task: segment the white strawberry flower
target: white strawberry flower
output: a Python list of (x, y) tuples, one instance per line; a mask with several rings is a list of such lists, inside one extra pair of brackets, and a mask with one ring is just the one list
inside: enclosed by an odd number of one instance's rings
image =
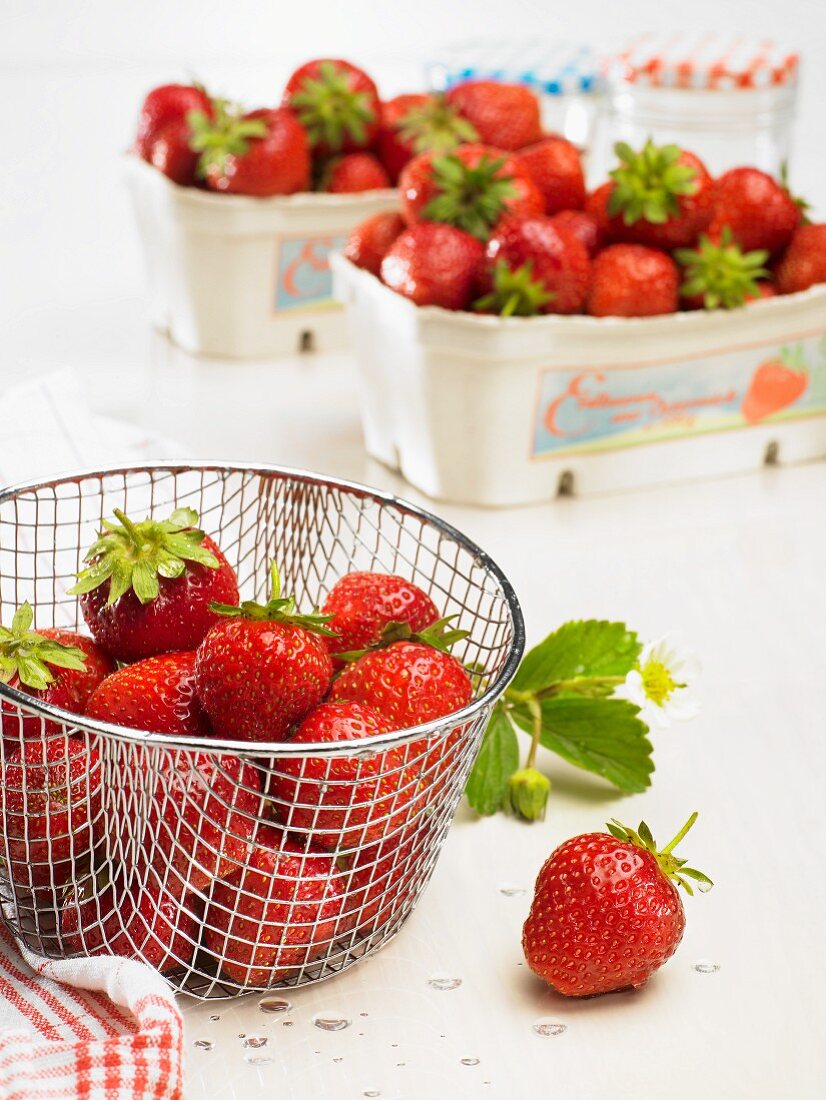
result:
[(693, 685), (700, 673), (700, 664), (694, 653), (686, 647), (680, 634), (670, 633), (644, 646), (636, 666), (627, 676), (623, 686), (615, 692), (641, 708), (641, 716), (650, 727), (667, 728), (675, 721), (687, 720), (696, 716), (701, 706), (693, 690)]

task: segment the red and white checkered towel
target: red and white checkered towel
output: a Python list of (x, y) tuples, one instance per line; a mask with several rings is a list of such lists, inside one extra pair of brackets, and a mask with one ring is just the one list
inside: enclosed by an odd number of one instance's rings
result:
[(181, 1100), (183, 1084), (183, 1023), (171, 992), (159, 974), (140, 962), (110, 957), (64, 960), (48, 960), (20, 948), (7, 929), (0, 924), (0, 1100)]

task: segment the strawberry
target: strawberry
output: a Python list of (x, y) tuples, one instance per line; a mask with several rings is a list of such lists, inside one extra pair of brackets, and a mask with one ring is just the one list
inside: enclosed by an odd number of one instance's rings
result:
[(636, 832), (614, 822), (608, 825), (609, 833), (589, 833), (571, 838), (554, 851), (539, 872), (529, 915), (524, 925), (522, 945), (529, 968), (565, 996), (589, 996), (642, 986), (673, 954), (682, 938), (686, 918), (676, 884), (693, 893), (689, 880), (696, 881), (701, 888), (710, 888), (711, 881), (672, 853), (697, 818), (696, 812), (670, 844), (659, 852), (644, 821)]
[(782, 294), (789, 294), (805, 290), (816, 284), (826, 282), (826, 224), (810, 224), (802, 226), (796, 230), (776, 269), (777, 290)]
[(756, 424), (792, 405), (806, 392), (809, 382), (809, 373), (805, 358), (800, 349), (783, 348), (779, 356), (770, 359), (760, 364), (752, 377), (741, 407), (742, 414), (749, 424)]
[[(41, 701), (75, 714), (83, 714), (89, 698), (100, 682), (115, 669), (107, 654), (90, 639), (70, 631), (48, 628), (36, 632), (32, 630), (33, 612), (29, 603), (24, 603), (15, 614), (10, 628), (0, 627), (0, 682)], [(0, 731), (3, 737), (3, 749), (8, 754), (25, 739), (60, 733), (57, 723), (46, 721), (44, 726), (38, 716), (20, 711), (12, 704), (4, 700), (0, 704)]]
[(348, 910), (357, 928), (366, 932), (384, 926), (399, 913), (427, 872), (428, 862), (426, 858), (429, 841), (419, 822), (414, 830), (410, 826), (400, 833), (392, 832), (384, 839), (361, 846), (352, 856), (348, 884)]
[(150, 144), (145, 159), (175, 183), (182, 186), (195, 186), (197, 181), (198, 154), (191, 146), (192, 131), (188, 121), (181, 119), (166, 124), (156, 135)]
[(43, 897), (54, 903), (53, 890), (58, 891), (75, 876), (78, 860), (88, 855), (92, 845), (92, 825), (99, 813), (101, 796), (101, 771), (98, 753), (79, 738), (56, 735), (44, 740), (23, 741), (6, 759), (0, 791), (0, 816), (3, 822), (4, 852), (12, 881), (19, 887), (33, 889), (36, 898)]
[(460, 145), (450, 154), (422, 153), (408, 163), (399, 179), (403, 217), (410, 224), (422, 221), (442, 222), (460, 228), (486, 242), (491, 230), (503, 216), (530, 217), (541, 214), (544, 208), (544, 200), (526, 167), (515, 157), (495, 148), (478, 144)]
[(191, 112), (200, 112), (211, 118), (213, 113), (213, 103), (203, 88), (196, 85), (169, 84), (157, 87), (148, 93), (143, 103), (139, 118), (135, 143), (135, 151), (144, 159), (149, 160), (153, 143), (161, 132), (170, 124), (184, 122)]
[(591, 283), (586, 304), (586, 311), (596, 317), (610, 316), (641, 317), (675, 312), (678, 307), (680, 276), (675, 262), (662, 251), (636, 244), (616, 244), (602, 250), (593, 261)]
[(446, 94), (447, 103), (457, 109), (463, 118), (469, 121), (479, 135), (478, 140), (484, 144), (508, 151), (518, 150), (539, 141), (542, 135), (538, 97), (524, 85), (482, 80), (471, 80), (453, 87)]
[(372, 190), (389, 188), (391, 184), (389, 176), (380, 162), (374, 155), (364, 152), (356, 152), (333, 158), (327, 163), (322, 174), (319, 190), (335, 193), (358, 193)]
[(344, 255), (357, 266), (379, 276), (382, 259), (393, 243), (406, 227), (400, 214), (388, 211), (372, 215), (350, 232), (343, 250)]
[(298, 974), (303, 967), (328, 951), (335, 939), (349, 929), (343, 915), (346, 878), (332, 854), (311, 845), (304, 847), (287, 838), (273, 826), (261, 825), (256, 832), (255, 845), (246, 866), (224, 881), (214, 885), (204, 919), (204, 947), (219, 960), (222, 976), (243, 986), (264, 987)]
[(99, 892), (93, 890), (91, 882), (73, 888), (65, 898), (60, 919), (60, 931), (65, 951), (91, 956), (112, 955), (141, 960), (165, 974), (192, 964), (199, 936), (198, 924), (189, 902), (184, 904), (162, 887), (153, 875), (145, 884), (134, 883), (128, 890), (124, 884), (109, 885)]
[(688, 307), (699, 306), (708, 309), (730, 309), (739, 307), (760, 294), (758, 279), (767, 277), (769, 273), (764, 266), (770, 254), (764, 250), (744, 253), (740, 246), (733, 242), (730, 229), (725, 226), (716, 244), (703, 234), (696, 249), (677, 249), (673, 256), (684, 269), (684, 277), (680, 293)]
[(449, 152), (462, 142), (479, 142), (479, 135), (470, 122), (460, 116), (456, 108), (448, 104), (443, 95), (423, 94), (404, 94), (381, 104), (381, 124), (377, 141), (378, 154), (393, 182), (397, 181), (403, 168), (415, 156), (426, 151)]
[(493, 232), (487, 244), (486, 255), (487, 269), (481, 281), (484, 294), (473, 306), (479, 310), (499, 313), (504, 316), (530, 316), (540, 313), (574, 313), (581, 310), (588, 290), (591, 264), (586, 248), (576, 235), (551, 223), (548, 217), (535, 217), (522, 220), (506, 219)]
[(785, 187), (766, 173), (752, 167), (741, 167), (729, 170), (719, 177), (714, 186), (713, 218), (708, 231), (713, 240), (718, 239), (723, 229), (728, 226), (734, 239), (744, 251), (764, 250), (775, 256), (787, 245), (801, 221), (801, 208)]
[(468, 233), (452, 226), (425, 222), (410, 227), (397, 238), (385, 254), (380, 267), (381, 278), (388, 287), (409, 299), (419, 306), (431, 305), (453, 310), (465, 309), (469, 304), (484, 252), (482, 243)]
[(586, 194), (585, 181), (580, 154), (575, 146), (562, 137), (547, 137), (540, 141), (520, 150), (518, 158), (527, 168), (543, 196), (546, 214), (552, 215), (564, 210), (579, 210), (584, 206)]
[(100, 683), (89, 700), (85, 715), (94, 719), (139, 730), (165, 734), (202, 735), (209, 733), (207, 723), (194, 692), (195, 653), (190, 652), (159, 655), (122, 667)]
[[(302, 835), (325, 848), (353, 847), (381, 839), (386, 832), (402, 823), (411, 811), (411, 802), (416, 792), (416, 778), (405, 771), (406, 754), (404, 748), (392, 748), (365, 759), (356, 756), (328, 758), (310, 755), (274, 760), (267, 793), (274, 802), (275, 813), (286, 829)], [(325, 702), (305, 718), (290, 738), (290, 743), (331, 743), (357, 740), (389, 732), (393, 728), (388, 720), (359, 702)]]
[(197, 696), (218, 737), (251, 741), (277, 741), (285, 738), (290, 726), (304, 718), (328, 693), (334, 668), (322, 634), (329, 637), (333, 634), (325, 625), (328, 617), (315, 614), (303, 615), (296, 612), (294, 597), (281, 597), (278, 569), (272, 563), (272, 594), (266, 606), (247, 601), (239, 606), (213, 605), (225, 618), (208, 633), (197, 652), (195, 678)]
[(608, 212), (608, 208), (614, 189), (613, 181), (608, 180), (585, 197), (584, 211), (596, 223), (600, 248), (613, 239), (614, 230), (621, 228), (621, 220), (614, 219)]
[(404, 623), (414, 633), (422, 630), (439, 620), (438, 610), (428, 595), (411, 581), (395, 575), (366, 572), (354, 572), (341, 577), (331, 590), (323, 606), (323, 612), (330, 617), (328, 626), (338, 637), (327, 641), (331, 653), (365, 649), (378, 643), (387, 627), (393, 623)]
[(86, 554), (87, 567), (78, 574), (78, 582), (70, 592), (79, 595), (84, 617), (96, 641), (119, 661), (133, 661), (166, 652), (194, 650), (219, 617), (210, 608), (211, 601), (237, 602), (238, 594), (236, 575), (216, 544), (197, 527), (198, 515), (193, 509), (181, 508), (164, 521), (145, 520), (136, 524), (117, 509), (114, 520), (104, 521), (102, 533)]
[(693, 154), (674, 145), (656, 146), (649, 140), (641, 151), (635, 152), (622, 141), (614, 147), (621, 164), (610, 173), (613, 183), (607, 202), (607, 213), (611, 220), (611, 233), (615, 239), (668, 249), (692, 245), (708, 226), (714, 211), (714, 184), (703, 163)]
[(303, 64), (291, 76), (286, 85), (282, 102), (296, 113), (309, 138), (310, 143), (317, 156), (340, 152), (350, 152), (369, 147), (374, 143), (379, 129), (380, 104), (376, 85), (365, 72), (346, 61), (338, 59), (316, 59)]
[(305, 131), (292, 112), (284, 108), (275, 110), (262, 108), (244, 114), (230, 110), (224, 102), (216, 101), (214, 118), (198, 113), (189, 116), (192, 129), (191, 147), (199, 153), (198, 173), (209, 189), (220, 192), (264, 197), (289, 194), (309, 189), (311, 180), (310, 148)]
[(578, 237), (585, 247), (592, 259), (603, 245), (602, 232), (598, 221), (590, 214), (583, 210), (563, 210), (551, 217), (550, 221), (554, 226), (568, 230)]

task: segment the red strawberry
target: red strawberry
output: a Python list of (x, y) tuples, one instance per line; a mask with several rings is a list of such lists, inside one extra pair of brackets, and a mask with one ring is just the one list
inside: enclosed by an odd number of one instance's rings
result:
[[(10, 628), (0, 627), (0, 682), (37, 699), (75, 714), (83, 714), (88, 699), (99, 683), (114, 670), (114, 662), (90, 639), (70, 631), (49, 628), (36, 632), (32, 630), (33, 614), (30, 604), (24, 603), (15, 615)], [(10, 753), (24, 739), (60, 733), (59, 726), (47, 720), (44, 725), (38, 716), (20, 711), (12, 704), (4, 700), (0, 704), (0, 727), (5, 754)]]
[(4, 851), (11, 879), (17, 886), (34, 890), (36, 895), (54, 903), (53, 889), (58, 892), (75, 876), (78, 861), (90, 852), (92, 844), (92, 825), (100, 810), (101, 776), (98, 753), (79, 738), (56, 735), (45, 740), (28, 740), (8, 755), (3, 773), (4, 784), (0, 789), (0, 815), (3, 823)]
[(357, 266), (369, 271), (378, 276), (380, 272), (381, 262), (389, 248), (405, 228), (405, 224), (399, 213), (387, 211), (373, 215), (353, 229), (348, 237), (343, 250), (344, 255)]
[(263, 987), (298, 974), (303, 967), (328, 951), (335, 939), (353, 925), (343, 918), (346, 878), (333, 855), (311, 845), (305, 848), (287, 838), (273, 826), (259, 826), (254, 848), (246, 867), (214, 886), (204, 919), (204, 946), (219, 960), (222, 976), (241, 985)]
[(446, 97), (448, 104), (458, 109), (459, 113), (470, 122), (479, 135), (479, 141), (487, 145), (510, 151), (521, 149), (540, 140), (542, 133), (538, 97), (525, 85), (501, 83), (496, 81), (472, 80), (455, 86), (448, 91)]
[(785, 253), (776, 268), (777, 290), (782, 294), (789, 294), (805, 290), (814, 285), (826, 282), (826, 224), (811, 224), (802, 226), (796, 230)]
[(198, 650), (195, 669), (196, 694), (218, 737), (251, 741), (277, 741), (285, 738), (291, 726), (306, 716), (328, 693), (334, 668), (322, 635), (331, 636), (324, 616), (297, 614), (293, 597), (281, 597), (279, 573), (272, 563), (272, 595), (266, 606), (247, 601), (239, 607), (220, 607), (221, 614), (233, 616), (222, 621), (209, 632)]
[(553, 852), (538, 874), (532, 906), (523, 931), (523, 948), (528, 966), (560, 993), (569, 996), (589, 996), (642, 986), (672, 955), (682, 938), (685, 921), (683, 906), (675, 882), (692, 894), (689, 878), (708, 889), (712, 882), (671, 853), (698, 816), (694, 813), (679, 835), (659, 853), (644, 822), (637, 831), (629, 830), (615, 822), (608, 825), (609, 833), (584, 834), (568, 840)]
[[(416, 777), (405, 770), (406, 754), (404, 748), (391, 748), (364, 759), (357, 756), (328, 758), (312, 755), (274, 760), (267, 793), (274, 802), (275, 813), (286, 829), (327, 848), (352, 847), (380, 839), (392, 828), (396, 828), (408, 818), (417, 788)], [(328, 743), (354, 741), (392, 731), (387, 719), (357, 702), (329, 702), (321, 705), (304, 720), (290, 738), (290, 743)]]
[(379, 156), (394, 184), (407, 163), (415, 156), (426, 151), (447, 152), (464, 142), (477, 142), (480, 136), (470, 122), (460, 116), (456, 108), (447, 103), (444, 95), (422, 94), (404, 94), (381, 104), (381, 125), (377, 142)]
[(404, 623), (415, 634), (439, 620), (438, 610), (428, 595), (411, 581), (395, 575), (366, 572), (355, 572), (343, 576), (332, 588), (323, 606), (323, 612), (331, 617), (327, 626), (339, 637), (327, 640), (331, 654), (365, 649), (379, 642), (385, 629), (392, 623)]
[(610, 316), (641, 317), (674, 312), (678, 307), (680, 279), (678, 268), (669, 256), (659, 250), (636, 244), (615, 244), (601, 251), (593, 262), (591, 284), (586, 304), (587, 313), (597, 317)]
[(762, 363), (757, 367), (743, 401), (741, 411), (748, 424), (756, 424), (793, 404), (807, 391), (810, 374), (803, 354), (798, 345), (798, 349), (784, 348), (778, 356)]
[(356, 152), (331, 159), (325, 167), (319, 190), (335, 193), (358, 193), (372, 190), (389, 188), (391, 184), (389, 176), (377, 158), (370, 153)]
[(264, 197), (289, 194), (309, 189), (311, 180), (311, 162), (309, 145), (305, 131), (292, 112), (284, 108), (275, 110), (262, 108), (243, 114), (230, 112), (224, 103), (217, 103), (214, 120), (203, 116), (190, 116), (193, 133), (191, 147), (200, 153), (198, 171), (209, 189), (220, 192)]
[(490, 236), (486, 251), (487, 270), (481, 281), (484, 294), (475, 304), (476, 309), (499, 313), (505, 316), (530, 316), (540, 313), (573, 313), (581, 311), (589, 285), (591, 264), (585, 245), (572, 233), (556, 226), (547, 217), (535, 217), (522, 220), (505, 219)]
[(608, 207), (614, 188), (613, 181), (608, 181), (588, 194), (585, 199), (584, 212), (590, 216), (596, 224), (599, 236), (599, 246), (601, 247), (612, 239), (616, 219), (612, 218), (608, 212)]
[(483, 245), (473, 235), (452, 226), (425, 222), (411, 227), (399, 236), (385, 254), (380, 267), (381, 278), (387, 286), (421, 306), (431, 305), (453, 310), (465, 309), (469, 305), (478, 272), (484, 253)]
[(190, 965), (194, 957), (199, 936), (198, 924), (189, 904), (184, 904), (160, 885), (153, 875), (145, 885), (136, 883), (127, 890), (123, 884), (111, 885), (96, 894), (88, 881), (83, 887), (75, 887), (65, 900), (61, 914), (60, 927), (63, 946), (67, 952), (92, 956), (113, 955), (144, 961), (164, 974)]
[(551, 217), (550, 221), (557, 227), (568, 230), (578, 237), (585, 247), (592, 259), (603, 245), (602, 232), (597, 220), (590, 214), (583, 210), (563, 210)]
[(362, 846), (353, 854), (348, 889), (348, 911), (357, 928), (366, 932), (383, 927), (401, 912), (426, 874), (428, 863), (426, 856), (429, 846), (429, 841), (423, 825), (418, 823), (414, 832), (410, 827), (400, 833), (392, 833), (382, 840)]
[(621, 142), (614, 146), (621, 165), (609, 174), (614, 182), (607, 201), (607, 213), (611, 220), (611, 235), (616, 239), (668, 249), (692, 245), (708, 226), (714, 210), (714, 184), (703, 163), (693, 154), (674, 145), (656, 146), (649, 140), (641, 151), (635, 152), (626, 144)]
[(192, 130), (187, 120), (178, 120), (169, 123), (160, 130), (150, 144), (145, 158), (176, 184), (183, 186), (196, 186), (199, 154), (191, 147)]
[(526, 167), (516, 157), (486, 145), (471, 144), (460, 146), (449, 154), (425, 153), (414, 158), (404, 169), (399, 180), (403, 216), (409, 224), (424, 221), (442, 222), (464, 230), (484, 241), (503, 216), (530, 217), (541, 214), (544, 209), (544, 200)]
[(200, 112), (211, 118), (213, 113), (213, 103), (203, 88), (192, 85), (170, 84), (157, 87), (148, 93), (142, 105), (138, 123), (135, 145), (136, 152), (144, 159), (148, 160), (153, 143), (163, 129), (171, 124), (185, 121), (190, 112)]
[(733, 309), (741, 306), (760, 295), (758, 280), (770, 274), (763, 266), (770, 255), (764, 250), (746, 253), (732, 240), (730, 228), (724, 227), (716, 244), (703, 234), (696, 249), (677, 249), (673, 255), (684, 269), (684, 279), (680, 294), (688, 308), (696, 307)]
[(585, 181), (580, 154), (576, 147), (562, 137), (548, 137), (521, 150), (517, 157), (527, 168), (543, 196), (546, 214), (552, 215), (564, 210), (579, 210), (584, 206), (586, 194)]
[(208, 733), (208, 725), (195, 696), (194, 681), (195, 654), (190, 652), (159, 655), (124, 667), (106, 678), (97, 688), (89, 700), (86, 710), (87, 717), (134, 729), (166, 734), (203, 735)]
[(709, 237), (717, 239), (725, 227), (729, 227), (734, 239), (744, 251), (763, 250), (776, 255), (788, 244), (801, 220), (801, 209), (787, 189), (766, 173), (752, 167), (741, 167), (727, 171), (718, 178), (714, 186), (713, 219), (709, 227)]
[(166, 652), (194, 650), (219, 616), (209, 608), (212, 601), (235, 603), (238, 599), (236, 575), (216, 544), (195, 526), (199, 518), (194, 510), (182, 508), (161, 522), (148, 519), (135, 524), (117, 509), (115, 521), (104, 521), (104, 530), (85, 556), (88, 566), (79, 575), (79, 581), (70, 592), (79, 595), (82, 612), (96, 641), (120, 661), (132, 661)]
[(318, 156), (338, 152), (350, 152), (369, 147), (374, 143), (379, 128), (380, 104), (376, 85), (365, 72), (346, 61), (338, 59), (316, 59), (303, 64), (288, 78), (283, 97), (283, 105), (294, 110), (308, 135), (311, 146)]

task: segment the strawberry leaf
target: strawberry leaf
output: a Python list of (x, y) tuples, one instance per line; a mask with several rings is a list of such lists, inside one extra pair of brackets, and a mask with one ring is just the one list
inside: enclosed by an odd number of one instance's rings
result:
[(467, 783), (465, 791), (469, 804), (478, 813), (485, 816), (493, 814), (502, 809), (511, 776), (517, 771), (519, 764), (519, 747), (516, 733), (504, 707), (500, 704), (495, 707)]
[(629, 630), (624, 623), (598, 620), (580, 620), (566, 623), (525, 655), (511, 687), (519, 692), (540, 691), (549, 685), (584, 678), (607, 676), (624, 676), (632, 670), (642, 648), (635, 632)]
[(33, 610), (27, 601), (15, 612), (10, 629), (0, 626), (0, 682), (9, 683), (16, 678), (24, 685), (34, 690), (43, 691), (55, 678), (52, 668), (81, 671), (85, 668), (86, 654), (78, 647), (64, 644), (32, 631)]

